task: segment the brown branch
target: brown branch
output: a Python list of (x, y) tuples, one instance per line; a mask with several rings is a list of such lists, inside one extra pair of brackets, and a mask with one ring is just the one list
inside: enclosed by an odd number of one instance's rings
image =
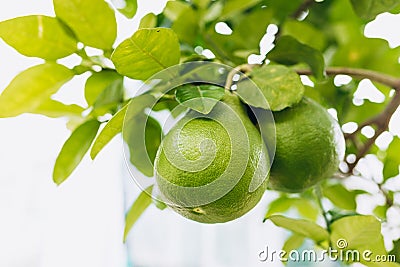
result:
[[(348, 174), (351, 174), (358, 163), (369, 151), (379, 136), (388, 129), (390, 120), (400, 104), (400, 79), (389, 75), (374, 71), (362, 69), (342, 67), (331, 67), (326, 69), (326, 75), (338, 75), (342, 74), (351, 76), (355, 78), (366, 79), (383, 84), (394, 89), (395, 93), (392, 99), (383, 111), (379, 114), (360, 124), (354, 132), (345, 135), (346, 139), (351, 140), (356, 145), (355, 135), (359, 133), (364, 126), (375, 125), (377, 128), (373, 136), (365, 143), (361, 146), (357, 146), (358, 153), (357, 153), (355, 161), (349, 165)], [(312, 75), (311, 70), (297, 70), (298, 75)]]
[(391, 197), (387, 190), (386, 191), (383, 187), (383, 185), (384, 184), (380, 183), (378, 185), (379, 190), (381, 191), (384, 196), (386, 200), (386, 203), (385, 203), (387, 207), (392, 207), (394, 205), (394, 201), (393, 197)]
[(301, 16), (303, 12), (306, 12), (311, 5), (315, 3), (315, 1), (313, 0), (305, 0), (295, 11), (291, 16), (292, 18), (297, 19)]
[[(388, 129), (389, 123), (391, 118), (399, 106), (400, 104), (400, 91), (396, 91), (396, 92), (392, 99), (382, 113), (370, 120), (370, 125), (374, 124), (378, 126), (373, 137), (370, 138), (361, 148), (357, 153), (355, 162), (349, 165), (349, 174), (353, 171), (360, 159), (365, 156), (374, 144), (378, 137), (384, 132)], [(359, 129), (363, 128), (359, 126), (356, 132), (360, 131)], [(363, 127), (369, 124), (364, 123), (363, 122)]]
[[(327, 75), (331, 76), (336, 75), (347, 75), (351, 76), (355, 78), (369, 79), (373, 81), (377, 82), (392, 88), (398, 91), (400, 90), (400, 79), (389, 75), (374, 71), (370, 70), (353, 68), (343, 67), (328, 67), (325, 71)], [(312, 70), (297, 70), (298, 75), (312, 75)]]

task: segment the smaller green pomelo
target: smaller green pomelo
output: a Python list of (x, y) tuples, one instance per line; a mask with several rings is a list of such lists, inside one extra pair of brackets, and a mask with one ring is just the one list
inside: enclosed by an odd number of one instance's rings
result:
[(337, 171), (339, 163), (343, 159), (345, 146), (343, 134), (337, 121), (328, 113), (326, 109), (311, 99), (304, 98), (301, 102), (292, 107), (274, 113), (275, 124), (276, 128), (276, 151), (274, 160), (271, 169), (269, 184), (270, 189), (287, 192), (301, 192), (318, 183), (318, 182), (331, 176)]
[[(222, 101), (217, 103), (211, 112), (206, 116), (190, 110), (169, 132), (162, 141), (155, 160), (156, 182), (165, 201), (174, 211), (189, 219), (204, 223), (221, 223), (236, 219), (249, 211), (258, 203), (266, 189), (266, 183), (270, 164), (266, 147), (260, 134), (248, 117), (245, 107), (236, 95), (227, 92)], [(200, 205), (192, 205), (196, 202)]]

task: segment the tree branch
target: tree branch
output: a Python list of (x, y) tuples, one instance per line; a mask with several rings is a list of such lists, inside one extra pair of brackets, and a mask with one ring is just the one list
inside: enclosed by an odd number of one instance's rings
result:
[[(354, 68), (342, 67), (327, 67), (325, 73), (330, 76), (337, 75), (347, 75), (351, 76), (355, 78), (369, 79), (373, 81), (377, 82), (392, 88), (399, 92), (400, 88), (400, 79), (389, 75), (374, 71), (370, 70)], [(297, 70), (298, 75), (312, 75), (311, 70)]]
[(364, 127), (368, 125), (376, 124), (377, 128), (374, 135), (363, 145), (356, 155), (356, 159), (353, 163), (349, 165), (349, 174), (353, 171), (360, 159), (366, 155), (377, 139), (380, 135), (388, 129), (389, 123), (391, 118), (399, 106), (400, 104), (400, 91), (396, 91), (395, 95), (393, 97), (390, 102), (384, 110), (384, 111), (377, 116), (358, 126), (357, 130), (350, 135), (354, 135), (353, 136), (357, 133)]

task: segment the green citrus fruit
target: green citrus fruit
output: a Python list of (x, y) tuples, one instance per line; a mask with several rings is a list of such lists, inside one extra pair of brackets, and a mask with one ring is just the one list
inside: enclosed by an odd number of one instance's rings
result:
[(245, 108), (236, 95), (227, 92), (222, 101), (218, 101), (212, 111), (206, 115), (190, 111), (170, 130), (161, 143), (155, 161), (156, 181), (162, 197), (171, 208), (183, 216), (192, 220), (204, 223), (221, 223), (235, 219), (245, 214), (258, 203), (266, 189), (266, 184), (270, 164), (266, 147), (259, 132), (249, 119)]
[(276, 151), (274, 160), (271, 169), (269, 184), (270, 189), (288, 192), (300, 192), (314, 185), (320, 181), (333, 175), (338, 168), (339, 163), (344, 155), (344, 138), (339, 125), (335, 119), (327, 112), (327, 110), (312, 100), (304, 97), (301, 102), (292, 107), (274, 113), (276, 132)]

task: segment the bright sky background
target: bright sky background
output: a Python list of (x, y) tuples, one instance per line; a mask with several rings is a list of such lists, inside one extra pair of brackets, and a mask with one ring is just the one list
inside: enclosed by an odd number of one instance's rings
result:
[[(121, 179), (129, 176), (122, 163), (121, 141), (116, 139), (104, 150), (93, 163), (87, 157), (65, 184), (58, 188), (51, 181), (52, 168), (57, 154), (69, 134), (63, 119), (52, 119), (35, 115), (24, 115), (11, 119), (0, 119), (0, 266), (9, 267), (72, 267), (125, 267), (126, 252), (121, 242), (125, 200), (131, 201), (138, 191), (131, 179)], [(140, 220), (135, 229), (135, 238), (130, 245), (135, 248), (134, 257), (143, 262), (153, 261), (154, 267), (163, 262), (172, 266), (178, 266), (174, 258), (179, 258), (183, 251), (189, 251), (187, 240), (199, 240), (190, 244), (198, 244), (198, 254), (190, 255), (210, 266), (225, 266), (220, 262), (229, 262), (231, 266), (245, 266), (234, 258), (239, 252), (232, 245), (240, 243), (255, 254), (246, 256), (249, 261), (257, 264), (256, 252), (264, 247), (267, 243), (277, 249), (282, 245), (280, 241), (270, 241), (282, 239), (282, 232), (277, 231), (269, 224), (261, 224), (258, 219), (263, 217), (264, 203), (242, 220), (221, 226), (203, 226), (185, 220), (169, 211), (160, 212), (155, 209), (150, 209), (146, 219)], [(20, 55), (0, 40), (0, 93), (17, 73), (30, 66), (40, 63), (39, 59), (27, 58)], [(0, 2), (0, 20), (31, 14), (40, 14), (53, 15), (52, 0), (15, 0)], [(400, 25), (400, 16), (388, 15), (382, 16), (366, 30), (367, 35), (377, 37), (378, 33), (389, 39), (392, 47), (400, 45), (400, 34), (394, 25)], [(57, 96), (68, 103), (84, 103), (82, 89), (85, 75), (82, 79), (76, 79), (63, 88)], [(133, 33), (137, 29), (138, 18), (131, 22), (118, 15), (119, 35), (118, 43)], [(160, 12), (163, 1), (144, 1), (139, 1), (139, 17), (151, 11)], [(395, 122), (391, 126), (396, 135), (400, 133), (398, 126), (400, 115), (398, 111)], [(247, 239), (235, 240), (235, 236), (242, 238), (246, 234)], [(75, 60), (71, 58), (64, 62), (69, 64)], [(227, 247), (218, 254), (221, 245)], [(196, 247), (190, 247), (191, 251), (196, 251)], [(206, 242), (207, 238), (216, 242)], [(128, 192), (126, 199), (123, 192)], [(222, 239), (226, 242), (218, 243)]]

